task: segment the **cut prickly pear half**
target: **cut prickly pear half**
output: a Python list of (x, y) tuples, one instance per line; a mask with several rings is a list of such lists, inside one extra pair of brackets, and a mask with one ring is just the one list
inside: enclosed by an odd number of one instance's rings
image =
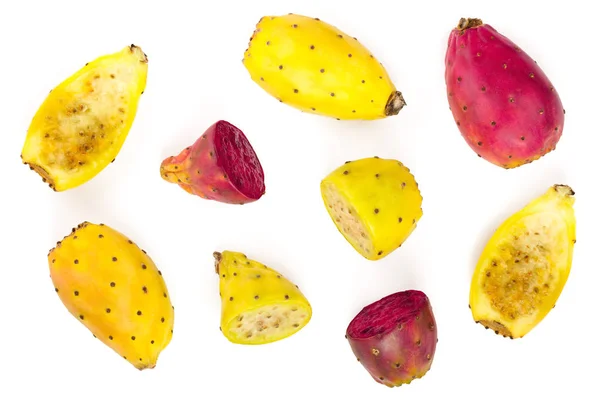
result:
[(257, 24), (243, 58), (243, 62), (253, 81), (264, 91), (281, 102), (304, 112), (347, 120), (375, 120), (397, 115), (406, 104), (402, 94), (396, 88), (388, 73), (381, 63), (358, 39), (319, 19), (291, 13), (286, 15), (262, 17)]
[(397, 387), (423, 377), (430, 369), (433, 362), (437, 344), (437, 326), (429, 299), (423, 292), (416, 290), (408, 290), (389, 295), (365, 307), (356, 315), (347, 328), (346, 337), (356, 358), (369, 373), (375, 381), (389, 387)]
[(573, 205), (575, 200), (573, 191), (568, 185), (555, 185), (504, 221), (489, 240), (482, 253), (473, 274), (470, 292), (470, 306), (474, 320), (499, 335), (513, 339), (522, 338), (543, 320), (556, 303), (570, 274), (574, 246), (576, 239), (576, 223)]
[(166, 284), (161, 272), (147, 253), (125, 235), (106, 225), (83, 222), (62, 239), (48, 254), (48, 263), (55, 290), (64, 306), (78, 320), (99, 340), (139, 370), (155, 368), (159, 355), (172, 340), (174, 321), (174, 311)]
[(414, 230), (422, 215), (422, 197), (415, 179), (407, 167), (397, 160), (373, 157), (347, 162), (333, 171), (323, 179), (320, 185), (322, 198), (329, 214), (338, 230), (360, 255), (369, 260), (378, 260), (384, 258), (402, 245)]
[(21, 155), (22, 161), (41, 176), (43, 180), (55, 191), (63, 191), (77, 187), (92, 179), (114, 160), (120, 151), (129, 133), (135, 118), (140, 98), (145, 89), (148, 69), (148, 59), (139, 46), (131, 45), (118, 52), (102, 56), (91, 62), (65, 80), (52, 90), (36, 113), (29, 127)]
[(534, 161), (554, 150), (562, 135), (565, 117), (562, 102), (555, 87), (538, 64), (520, 47), (489, 25), (476, 18), (461, 18), (457, 27), (451, 31), (447, 46), (445, 78), (447, 89), (447, 97), (456, 125), (466, 142), (474, 152), (488, 162), (507, 169), (515, 168)]
[(206, 199), (233, 204), (246, 204), (260, 199), (265, 193), (264, 173), (258, 157), (246, 136), (240, 129), (226, 121), (220, 120), (212, 125), (190, 146), (181, 151), (177, 156), (168, 157), (161, 163), (160, 172), (164, 180), (176, 184), (189, 193)]
[(220, 278), (220, 293), (222, 301), (221, 331), (228, 340), (237, 344), (255, 345), (271, 343), (291, 336), (307, 325), (312, 316), (312, 308), (308, 301), (298, 287), (280, 273), (257, 261), (249, 259), (243, 253), (230, 251), (214, 252), (216, 270)]

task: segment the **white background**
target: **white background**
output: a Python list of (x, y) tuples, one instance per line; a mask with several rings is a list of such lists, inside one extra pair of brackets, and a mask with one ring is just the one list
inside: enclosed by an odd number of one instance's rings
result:
[[(576, 0), (554, 5), (546, 1), (333, 2), (323, 0), (223, 2), (30, 1), (20, 0), (0, 4), (0, 168), (2, 172), (0, 308), (0, 399), (60, 398), (65, 399), (302, 399), (323, 394), (323, 398), (434, 399), (451, 396), (463, 399), (593, 398), (598, 374), (598, 248), (600, 216), (598, 194), (599, 96), (597, 16)], [(538, 61), (558, 90), (566, 109), (565, 132), (555, 152), (529, 165), (507, 171), (481, 160), (469, 149), (456, 128), (445, 98), (444, 59), (448, 34), (462, 17), (479, 17), (513, 40)], [(174, 340), (160, 356), (156, 369), (140, 372), (98, 341), (60, 303), (49, 277), (46, 254), (55, 243), (83, 220), (106, 223), (128, 235), (145, 249), (162, 270), (176, 309)], [(346, 122), (303, 114), (270, 97), (251, 81), (240, 60), (259, 17), (290, 12), (318, 17), (359, 38), (384, 65), (409, 104), (398, 116), (371, 122)], [(116, 161), (89, 183), (65, 193), (53, 193), (19, 158), (29, 121), (51, 88), (92, 59), (133, 43), (142, 47), (149, 58), (148, 84), (134, 126)], [(572, 274), (553, 312), (524, 339), (509, 341), (473, 323), (467, 303), (471, 273), (484, 243), (499, 223), (556, 182), (570, 184), (576, 192), (577, 238)], [(422, 192), (424, 216), (405, 246), (379, 262), (369, 262), (358, 255), (336, 230), (320, 199), (319, 181), (344, 161), (375, 155), (402, 160), (415, 175)], [(394, 390), (375, 383), (356, 360), (343, 336), (348, 323), (363, 306), (388, 294), (410, 288), (422, 289), (431, 299), (439, 328), (439, 343), (431, 371), (422, 379)], [(219, 331), (220, 302), (212, 252), (225, 249), (240, 251), (279, 270), (298, 284), (314, 307), (314, 318), (301, 332), (275, 344), (253, 347), (230, 344)], [(217, 119), (226, 119), (246, 132), (265, 169), (267, 193), (259, 202), (244, 206), (230, 206), (197, 198), (160, 179), (159, 162), (194, 142)]]

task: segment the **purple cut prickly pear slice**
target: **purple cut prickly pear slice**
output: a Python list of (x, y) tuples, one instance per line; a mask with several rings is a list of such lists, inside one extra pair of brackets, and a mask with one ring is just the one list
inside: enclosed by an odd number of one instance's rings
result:
[(245, 204), (257, 201), (265, 194), (265, 180), (263, 168), (257, 155), (250, 142), (241, 130), (227, 121), (219, 120), (213, 124), (190, 146), (184, 149), (177, 155), (168, 157), (161, 162), (160, 169), (161, 177), (168, 182), (176, 184), (187, 192), (202, 198), (230, 204)]
[(365, 307), (356, 315), (347, 328), (346, 337), (355, 356), (376, 382), (391, 387), (395, 387), (410, 383), (413, 379), (422, 378), (430, 369), (433, 361), (437, 343), (437, 326), (429, 299), (423, 292), (416, 290), (408, 290), (389, 295)]
[(564, 109), (556, 89), (542, 70), (530, 56), (513, 42), (479, 19), (462, 18), (457, 27), (452, 30), (449, 36), (446, 57), (445, 79), (447, 88), (447, 96), (452, 113), (459, 130), (471, 149), (484, 159), (505, 169), (514, 168), (534, 161), (554, 150), (563, 133), (564, 119)]

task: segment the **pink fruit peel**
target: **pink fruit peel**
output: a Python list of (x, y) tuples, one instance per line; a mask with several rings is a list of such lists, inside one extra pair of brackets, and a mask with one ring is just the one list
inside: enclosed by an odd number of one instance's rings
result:
[(554, 150), (562, 135), (564, 123), (564, 109), (557, 91), (543, 71), (529, 55), (509, 39), (478, 19), (461, 18), (458, 26), (449, 34), (445, 76), (449, 105), (460, 132), (472, 150), (485, 160), (507, 169), (514, 168), (534, 161)]
[(209, 127), (201, 137), (197, 139), (193, 145), (184, 149), (176, 156), (167, 157), (161, 164), (160, 172), (164, 180), (177, 184), (188, 193), (207, 199), (232, 204), (245, 204), (256, 201), (262, 197), (265, 192), (264, 173), (260, 162), (252, 146), (242, 131), (227, 121), (220, 120)]
[(369, 373), (375, 381), (389, 387), (397, 387), (422, 377), (430, 370), (434, 357), (437, 344), (437, 327), (429, 299), (423, 292), (416, 290), (409, 290), (389, 295), (365, 307), (356, 315), (347, 328), (346, 337), (356, 358)]

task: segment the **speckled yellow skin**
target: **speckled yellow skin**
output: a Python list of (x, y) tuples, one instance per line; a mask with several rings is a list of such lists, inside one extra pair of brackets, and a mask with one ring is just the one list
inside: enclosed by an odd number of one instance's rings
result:
[(57, 192), (68, 190), (80, 186), (93, 178), (115, 159), (131, 129), (137, 110), (140, 97), (145, 89), (148, 69), (148, 59), (140, 47), (131, 45), (115, 53), (99, 57), (76, 72), (53, 89), (39, 108), (31, 121), (21, 155), (22, 161), (39, 174), (48, 185)]
[(320, 188), (323, 201), (330, 216), (339, 231), (358, 253), (367, 259), (373, 261), (382, 259), (401, 246), (413, 232), (423, 214), (422, 207), (422, 197), (416, 181), (410, 170), (399, 161), (392, 159), (382, 159), (375, 156), (346, 163), (333, 171), (321, 181)]
[(148, 255), (127, 237), (106, 225), (85, 222), (73, 229), (72, 233), (57, 244), (48, 254), (48, 263), (52, 280), (59, 298), (70, 313), (92, 332), (96, 337), (139, 370), (155, 368), (160, 353), (167, 347), (173, 336), (174, 311), (166, 285), (161, 273)]
[(570, 274), (574, 246), (576, 239), (576, 223), (574, 211), (574, 193), (568, 185), (555, 185), (504, 221), (489, 240), (480, 257), (473, 275), (470, 292), (470, 307), (475, 321), (503, 336), (514, 339), (523, 337), (542, 321), (556, 303)]
[(282, 102), (305, 112), (347, 120), (359, 119), (366, 120), (381, 119), (398, 113), (405, 103), (382, 64), (356, 39), (333, 26), (318, 19), (295, 14), (280, 16), (264, 16), (257, 24), (248, 48), (244, 54), (243, 62), (251, 77), (262, 89)]
[(222, 300), (221, 329), (224, 336), (232, 343), (248, 345), (256, 345), (267, 344), (287, 338), (298, 332), (307, 325), (312, 316), (312, 308), (308, 301), (296, 285), (287, 279), (283, 275), (259, 262), (249, 259), (242, 252), (226, 251), (214, 253), (216, 271), (220, 278), (220, 295)]

